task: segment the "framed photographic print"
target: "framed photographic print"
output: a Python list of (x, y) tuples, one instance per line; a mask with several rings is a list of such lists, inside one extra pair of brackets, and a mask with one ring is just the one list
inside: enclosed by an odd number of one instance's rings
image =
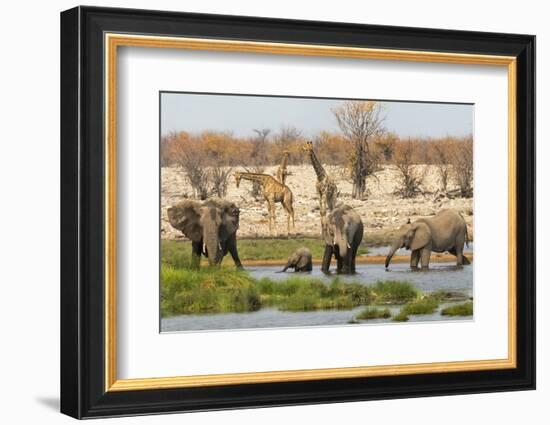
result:
[(535, 388), (535, 267), (534, 36), (121, 9), (78, 7), (61, 13), (61, 181), (62, 199), (61, 364), (61, 412), (79, 418), (529, 389)]

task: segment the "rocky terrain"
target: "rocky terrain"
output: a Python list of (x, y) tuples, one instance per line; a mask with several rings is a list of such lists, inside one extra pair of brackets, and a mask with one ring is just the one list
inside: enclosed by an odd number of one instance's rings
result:
[[(469, 238), (473, 240), (473, 198), (451, 198), (438, 192), (438, 180), (435, 167), (427, 166), (426, 174), (422, 188), (425, 194), (412, 199), (403, 199), (393, 194), (398, 180), (397, 172), (392, 166), (388, 166), (367, 182), (368, 193), (364, 200), (356, 200), (351, 198), (352, 185), (338, 167), (325, 167), (337, 184), (340, 192), (339, 199), (357, 210), (362, 217), (365, 227), (365, 240), (371, 244), (381, 243), (394, 230), (407, 222), (409, 218), (413, 221), (419, 218), (433, 215), (442, 208), (452, 208), (462, 213), (468, 225)], [(293, 191), (296, 227), (292, 234), (315, 237), (321, 236), (318, 199), (315, 186), (316, 178), (313, 168), (308, 164), (288, 167), (289, 174), (286, 184)], [(269, 237), (269, 233), (267, 208), (263, 200), (255, 200), (250, 193), (252, 182), (242, 181), (239, 189), (235, 184), (235, 179), (231, 176), (229, 184), (227, 198), (237, 204), (240, 209), (240, 228), (237, 237), (242, 238)], [(161, 201), (162, 209), (161, 238), (166, 239), (182, 239), (181, 233), (172, 228), (168, 221), (166, 211), (169, 206), (188, 197), (192, 197), (193, 192), (181, 168), (173, 167), (163, 167), (161, 173)], [(286, 236), (286, 214), (281, 205), (277, 203), (277, 235)], [(266, 168), (266, 173), (274, 176), (277, 166)]]

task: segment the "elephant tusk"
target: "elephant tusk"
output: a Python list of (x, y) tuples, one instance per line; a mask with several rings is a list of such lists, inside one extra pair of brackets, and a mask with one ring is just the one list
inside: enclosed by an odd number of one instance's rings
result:
[(348, 241), (347, 246), (348, 247), (346, 248), (351, 249), (351, 247)]
[(206, 253), (206, 245), (207, 244), (203, 243), (203, 247), (202, 248), (204, 253)]
[(222, 247), (220, 242), (219, 241), (218, 246), (219, 250), (222, 250)]

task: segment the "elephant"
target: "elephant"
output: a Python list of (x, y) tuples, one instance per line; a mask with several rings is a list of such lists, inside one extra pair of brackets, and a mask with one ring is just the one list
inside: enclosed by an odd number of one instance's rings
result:
[(410, 268), (417, 269), (420, 260), (422, 268), (428, 268), (430, 259), (431, 252), (448, 252), (456, 256), (456, 265), (471, 264), (467, 257), (463, 255), (464, 244), (468, 242), (467, 226), (465, 220), (458, 212), (449, 209), (445, 209), (438, 212), (435, 216), (427, 218), (423, 218), (411, 223), (410, 222), (402, 226), (398, 231), (398, 236), (394, 241), (386, 258), (384, 267), (388, 268), (391, 260), (396, 251), (400, 248), (405, 248), (412, 251), (410, 261)]
[(281, 271), (285, 273), (288, 268), (294, 268), (294, 272), (307, 272), (312, 271), (312, 254), (310, 250), (305, 247), (301, 247), (294, 252), (288, 259), (287, 263)]
[(224, 256), (230, 253), (237, 268), (243, 268), (237, 252), (236, 234), (239, 227), (239, 209), (234, 203), (217, 198), (212, 198), (203, 202), (191, 200), (185, 200), (167, 209), (169, 223), (192, 241), (192, 267), (199, 268), (201, 255), (207, 257), (210, 265), (216, 265), (220, 264)]
[(355, 273), (355, 263), (357, 251), (362, 240), (364, 227), (360, 216), (352, 207), (345, 205), (336, 206), (323, 220), (323, 224), (325, 241), (325, 248), (321, 270), (326, 273), (328, 273), (333, 254), (337, 261), (337, 273), (350, 274)]

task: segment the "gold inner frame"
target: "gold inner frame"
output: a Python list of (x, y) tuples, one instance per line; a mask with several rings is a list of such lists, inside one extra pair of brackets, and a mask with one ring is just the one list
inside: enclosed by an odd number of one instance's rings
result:
[[(106, 33), (105, 41), (105, 209), (105, 391), (120, 391), (260, 383), (362, 377), (491, 370), (515, 368), (517, 364), (516, 349), (516, 260), (517, 256), (516, 209), (516, 58), (512, 56), (501, 56), (401, 50), (360, 48), (317, 45), (275, 43), (134, 35)], [(503, 359), (372, 366), (223, 374), (165, 377), (161, 378), (117, 379), (116, 366), (117, 359), (116, 290), (116, 207), (116, 152), (117, 48), (121, 46), (238, 52), (290, 55), (315, 56), (420, 62), (502, 66), (507, 68), (508, 76), (508, 293), (508, 357)]]

